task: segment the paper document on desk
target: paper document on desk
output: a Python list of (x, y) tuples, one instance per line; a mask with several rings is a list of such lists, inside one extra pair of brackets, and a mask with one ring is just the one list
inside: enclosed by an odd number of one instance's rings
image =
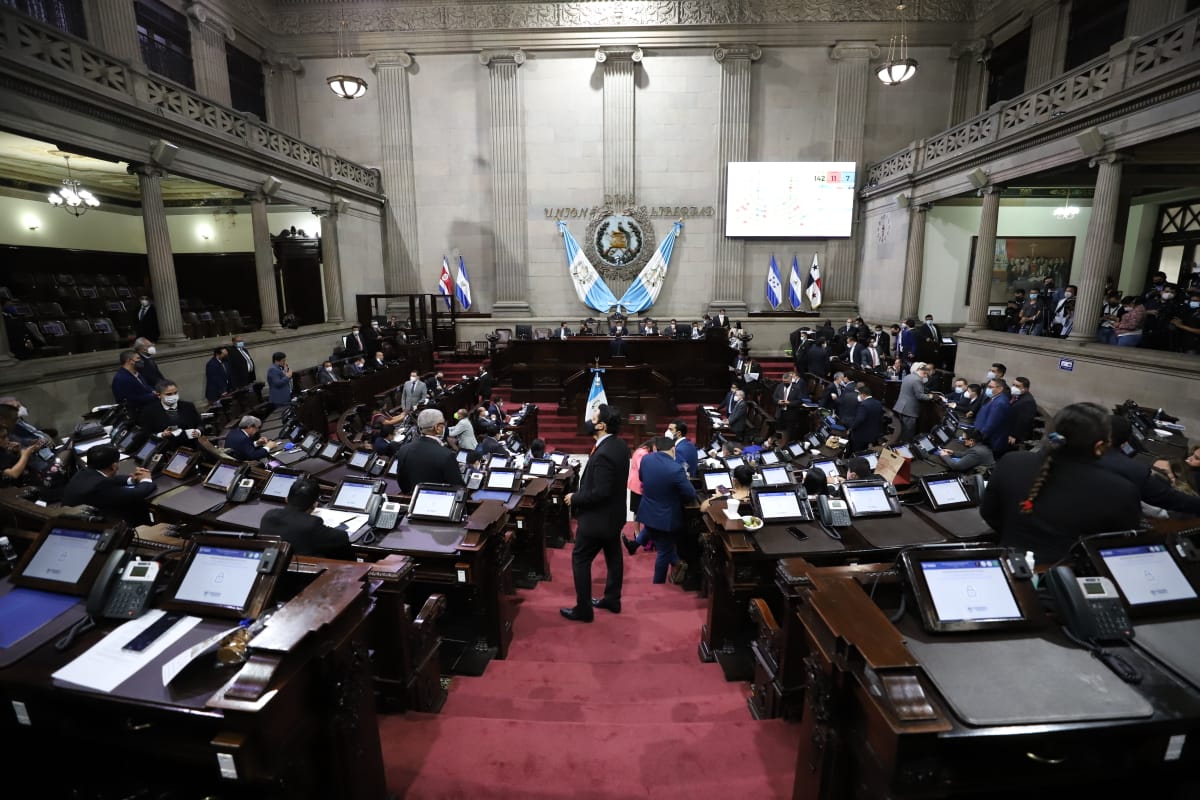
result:
[(174, 657), (162, 666), (162, 682), (165, 687), (189, 665), (197, 659), (205, 655), (215, 654), (222, 642), (230, 635), (242, 626), (236, 625), (228, 629), (215, 634)]
[(185, 616), (142, 651), (123, 650), (124, 646), (160, 618), (164, 612), (156, 609), (148, 612), (139, 618), (122, 624), (85, 652), (53, 674), (52, 678), (97, 691), (110, 692), (153, 660), (201, 621), (199, 617)]
[(325, 525), (335, 528), (344, 526), (347, 532), (354, 532), (367, 522), (368, 515), (323, 508), (317, 508), (312, 513), (322, 519)]

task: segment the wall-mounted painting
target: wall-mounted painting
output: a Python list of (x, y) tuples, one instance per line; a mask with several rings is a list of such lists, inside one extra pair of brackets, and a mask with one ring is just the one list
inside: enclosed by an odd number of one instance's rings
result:
[[(997, 237), (988, 300), (990, 306), (1003, 305), (1011, 298), (1017, 289), (1028, 289), (1035, 284), (1040, 285), (1045, 278), (1052, 277), (1057, 288), (1066, 286), (1070, 275), (1075, 237)], [(970, 291), (975, 265), (975, 252), (978, 237), (972, 237), (969, 258), (969, 266), (965, 305), (970, 305)]]

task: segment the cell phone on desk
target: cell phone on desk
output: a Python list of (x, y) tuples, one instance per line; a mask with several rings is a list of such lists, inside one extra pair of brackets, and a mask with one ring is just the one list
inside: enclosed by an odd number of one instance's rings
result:
[(141, 616), (149, 605), (160, 568), (157, 562), (131, 558), (126, 550), (120, 549), (111, 553), (93, 585), (87, 600), (87, 610), (90, 616), (114, 619), (134, 619)]

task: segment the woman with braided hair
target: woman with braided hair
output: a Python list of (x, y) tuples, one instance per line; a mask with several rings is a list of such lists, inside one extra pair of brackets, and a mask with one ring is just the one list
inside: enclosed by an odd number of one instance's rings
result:
[(997, 463), (979, 507), (984, 520), (1000, 534), (1000, 543), (1021, 553), (1032, 551), (1039, 564), (1051, 564), (1063, 558), (1079, 537), (1101, 532), (1138, 528), (1141, 519), (1139, 493), (1134, 485), (1101, 467), (1097, 461), (1110, 445), (1108, 411), (1095, 403), (1076, 403), (1060, 409), (1038, 451), (1008, 453)]

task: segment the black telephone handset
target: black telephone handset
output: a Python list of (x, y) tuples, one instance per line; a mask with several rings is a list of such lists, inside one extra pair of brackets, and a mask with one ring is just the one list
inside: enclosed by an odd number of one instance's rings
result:
[(248, 467), (244, 465), (238, 469), (238, 470), (231, 481), (227, 490), (227, 497), (230, 502), (241, 503), (246, 502), (249, 500), (255, 486), (255, 482), (253, 478), (246, 475)]
[(388, 465), (388, 459), (385, 457), (378, 457), (373, 460), (367, 470), (367, 475), (371, 477), (378, 477), (383, 475)]
[(1114, 585), (1108, 578), (1096, 576), (1076, 577), (1069, 566), (1057, 566), (1046, 573), (1047, 584), (1059, 616), (1069, 633), (1082, 640), (1094, 645), (1105, 643), (1123, 643), (1134, 637), (1132, 625)]
[(823, 525), (831, 527), (849, 527), (852, 523), (848, 505), (844, 500), (836, 499), (822, 494), (817, 496), (819, 518)]
[(130, 557), (125, 549), (117, 549), (110, 554), (94, 583), (88, 597), (86, 606), (89, 616), (113, 619), (133, 619), (142, 615), (149, 605), (159, 570), (159, 563)]

